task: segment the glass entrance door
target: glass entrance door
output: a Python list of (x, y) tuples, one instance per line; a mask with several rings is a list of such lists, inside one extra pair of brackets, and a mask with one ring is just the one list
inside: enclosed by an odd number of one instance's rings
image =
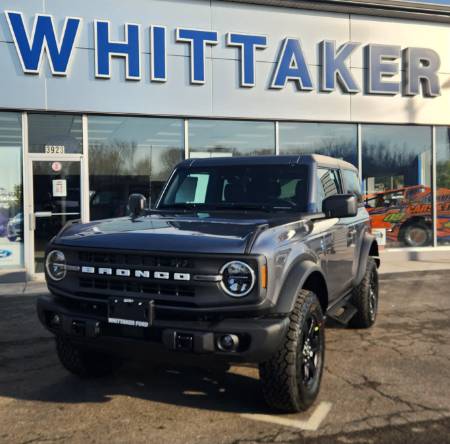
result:
[(44, 273), (44, 258), (46, 246), (51, 238), (56, 235), (67, 222), (74, 219), (81, 219), (81, 160), (54, 160), (47, 158), (43, 160), (31, 160), (33, 201), (30, 227), (34, 237), (34, 273)]

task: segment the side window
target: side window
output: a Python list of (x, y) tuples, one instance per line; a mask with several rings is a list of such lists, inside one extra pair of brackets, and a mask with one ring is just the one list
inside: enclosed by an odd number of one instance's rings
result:
[(321, 206), (324, 199), (330, 196), (336, 195), (342, 193), (342, 186), (338, 170), (323, 168), (318, 167), (318, 173), (318, 187), (317, 185), (318, 193), (318, 211), (322, 210)]
[(342, 189), (339, 174), (337, 170), (334, 170), (322, 168), (318, 168), (318, 176), (320, 185), (319, 190), (321, 187), (325, 198), (334, 195), (342, 193)]
[(346, 193), (353, 194), (357, 197), (358, 203), (363, 203), (363, 198), (361, 188), (361, 184), (357, 174), (355, 171), (347, 170), (342, 171), (346, 187)]

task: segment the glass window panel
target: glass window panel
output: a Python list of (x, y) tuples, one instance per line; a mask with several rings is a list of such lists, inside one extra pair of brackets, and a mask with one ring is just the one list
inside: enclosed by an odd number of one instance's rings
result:
[(325, 198), (342, 193), (341, 186), (339, 176), (337, 170), (332, 170), (320, 168), (318, 169), (319, 185), (319, 193), (320, 197), (319, 201), (323, 201)]
[(437, 205), (437, 237), (438, 245), (450, 245), (450, 127), (436, 127), (436, 179), (437, 193), (436, 197)]
[(361, 191), (361, 184), (357, 173), (353, 171), (349, 170), (342, 170), (343, 177), (345, 182), (345, 188), (344, 192), (346, 193), (355, 195), (359, 203), (363, 203), (363, 199)]
[(432, 245), (432, 202), (431, 179), (431, 127), (388, 125), (363, 125), (362, 130), (362, 155), (363, 181), (366, 205), (371, 215), (372, 228), (379, 231), (381, 239), (386, 239), (387, 247), (418, 246)]
[(29, 143), (29, 153), (41, 153), (50, 155), (55, 154), (63, 154), (82, 153), (83, 145), (82, 116), (78, 115), (54, 114), (28, 114)]
[(0, 167), (0, 269), (13, 268), (23, 268), (23, 215), (22, 160), (22, 137), (21, 114), (0, 112), (0, 156), (1, 160)]
[(184, 122), (178, 119), (131, 117), (91, 116), (88, 121), (90, 183), (90, 206), (91, 220), (95, 220), (126, 215), (129, 195), (133, 193), (140, 193), (146, 196), (150, 203), (154, 203), (173, 168), (184, 158)]
[(187, 168), (179, 168), (169, 185), (159, 208), (175, 207), (203, 209), (254, 210), (259, 211), (264, 207), (269, 207), (278, 211), (305, 211), (308, 203), (308, 179), (309, 167), (305, 165), (298, 165), (294, 168), (289, 165), (240, 165), (194, 166)]
[(189, 120), (189, 146), (191, 158), (220, 157), (262, 155), (271, 155), (275, 154), (275, 125), (273, 122), (212, 120)]
[(358, 161), (357, 148), (357, 126), (352, 124), (285, 122), (279, 122), (279, 132), (280, 154), (320, 154), (342, 159), (351, 163), (356, 166)]

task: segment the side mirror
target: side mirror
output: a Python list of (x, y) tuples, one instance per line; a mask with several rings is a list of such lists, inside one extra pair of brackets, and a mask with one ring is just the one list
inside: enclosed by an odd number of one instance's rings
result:
[(323, 200), (322, 206), (322, 210), (325, 214), (327, 218), (338, 218), (353, 217), (357, 215), (358, 211), (358, 203), (356, 197), (352, 194), (344, 194), (342, 195), (336, 195), (330, 196)]
[(146, 207), (146, 203), (147, 201), (145, 197), (141, 194), (131, 194), (129, 197), (128, 205), (130, 214), (132, 218), (136, 218), (139, 217)]

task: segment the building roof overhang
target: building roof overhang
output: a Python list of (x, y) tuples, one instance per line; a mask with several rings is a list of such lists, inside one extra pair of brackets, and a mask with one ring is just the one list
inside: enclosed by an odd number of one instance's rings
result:
[(366, 1), (360, 0), (221, 0), (223, 1), (252, 4), (257, 4), (273, 6), (294, 8), (319, 11), (334, 12), (350, 14), (369, 15), (384, 17), (429, 21), (433, 22), (450, 23), (450, 6), (442, 4), (435, 4), (416, 1), (390, 0), (370, 0)]

